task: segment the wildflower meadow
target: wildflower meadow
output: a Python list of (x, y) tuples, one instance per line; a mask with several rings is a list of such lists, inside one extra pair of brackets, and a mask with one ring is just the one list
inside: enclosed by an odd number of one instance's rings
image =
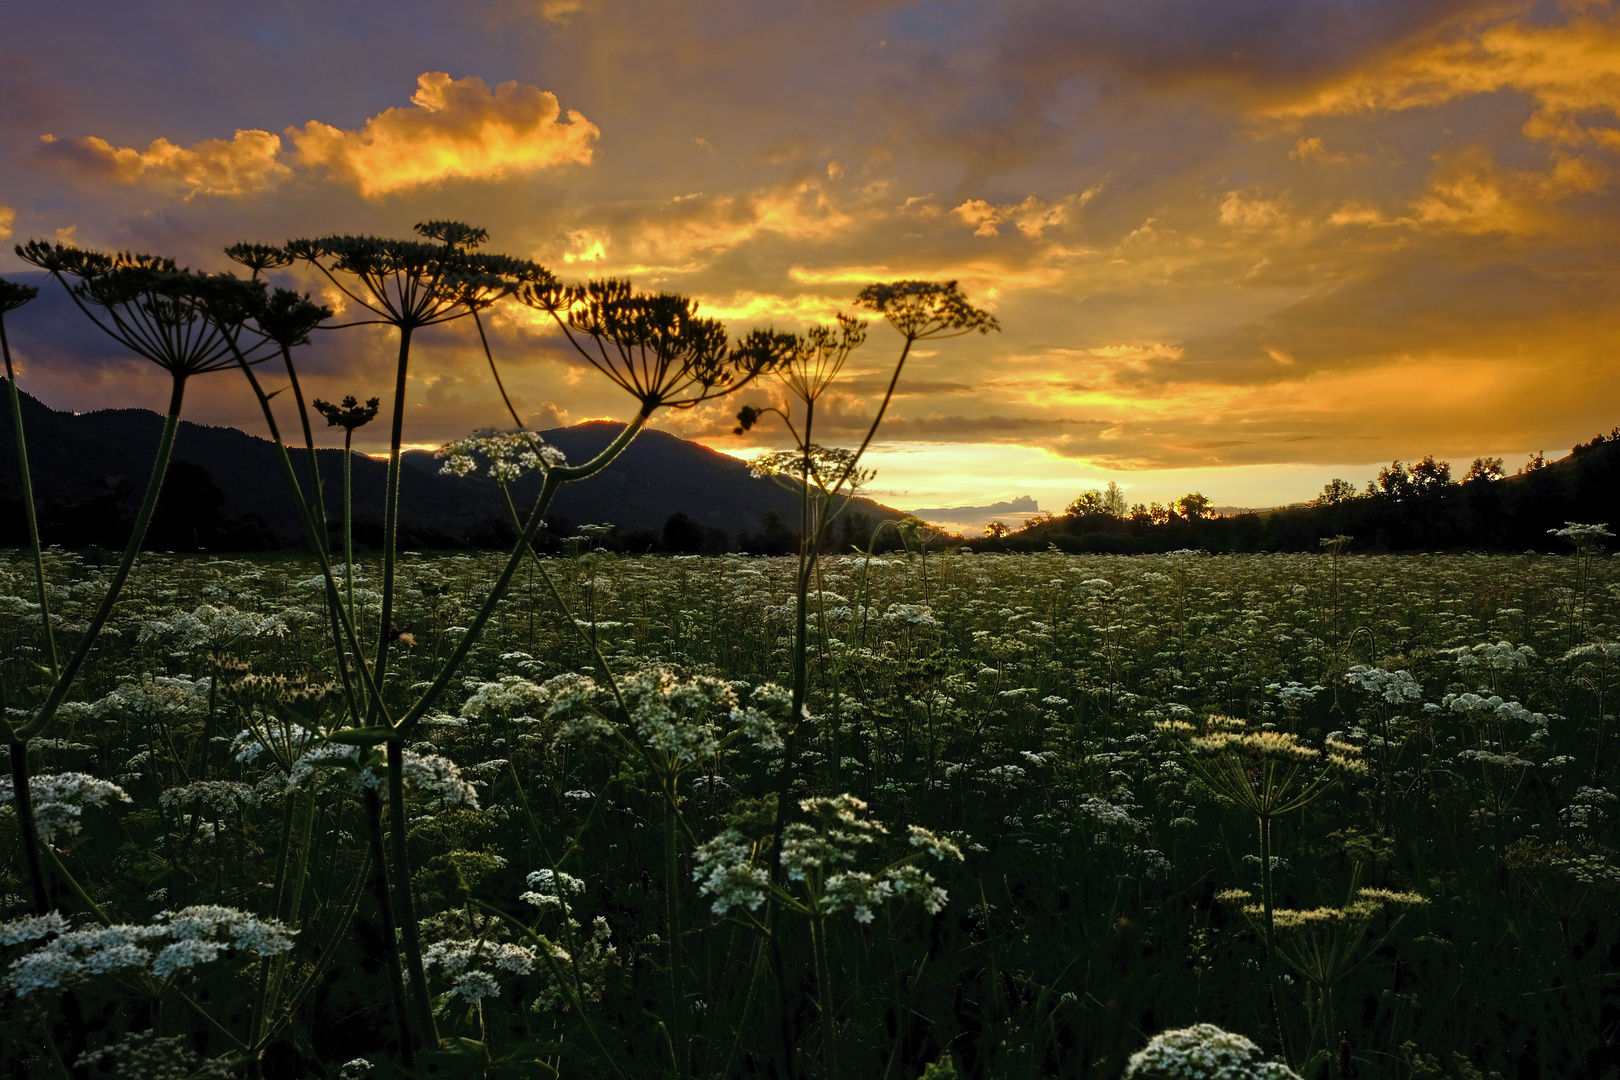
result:
[[(1059, 1077), (1608, 1078), (1620, 1073), (1620, 884), (1615, 697), (1620, 691), (1620, 583), (1600, 526), (1550, 523), (1569, 544), (1565, 555), (1362, 555), (1342, 536), (1312, 554), (1115, 556), (938, 549), (915, 522), (880, 528), (864, 551), (822, 542), (869, 472), (861, 465), (916, 342), (997, 329), (952, 282), (872, 284), (837, 325), (797, 336), (759, 329), (735, 338), (682, 297), (643, 294), (616, 280), (566, 285), (535, 264), (482, 253), (482, 230), (436, 221), (407, 242), (343, 236), (229, 250), (248, 276), (190, 273), (165, 260), (30, 243), (19, 250), (118, 342), (164, 369), (174, 385), (167, 427), (128, 549), (108, 560), (39, 545), (0, 555), (0, 681), (10, 773), (0, 781), (0, 1059), (11, 1077), (768, 1077), (777, 1080)], [(623, 433), (593, 461), (571, 463), (516, 421), (444, 448), (448, 473), (546, 478), (534, 505), (509, 504), (518, 542), (507, 552), (448, 555), (399, 551), (394, 538), (412, 335), (508, 302), (544, 314), (630, 403)], [(657, 412), (733, 396), (741, 426), (783, 424), (796, 448), (761, 464), (801, 495), (800, 552), (784, 557), (625, 556), (592, 525), (544, 556), (535, 541), (558, 488), (604, 469)], [(237, 558), (141, 551), (189, 380), (236, 378), (260, 405), (309, 536), (306, 552)], [(305, 401), (297, 350), (332, 313), (269, 279), (296, 270), (333, 283), (400, 349), (394, 398)], [(383, 546), (356, 550), (348, 490), (322, 491), (309, 461), (319, 420), (345, 429), (389, 422), (392, 449)], [(815, 407), (852, 350), (892, 352), (888, 390), (858, 448), (816, 443)], [(32, 289), (0, 282), (3, 317), (23, 318)], [(749, 390), (779, 387), (788, 407), (761, 407)], [(9, 377), (25, 492), (27, 446)]]

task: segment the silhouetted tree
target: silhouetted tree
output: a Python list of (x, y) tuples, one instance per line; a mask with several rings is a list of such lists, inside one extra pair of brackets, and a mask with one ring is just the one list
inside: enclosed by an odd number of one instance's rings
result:
[(145, 542), (147, 550), (193, 551), (208, 547), (223, 525), (222, 511), (227, 497), (206, 467), (190, 461), (174, 460), (170, 465)]
[(1212, 504), (1209, 498), (1200, 493), (1194, 492), (1180, 497), (1175, 504), (1175, 510), (1181, 516), (1191, 521), (1199, 520), (1208, 517), (1211, 513)]
[(744, 551), (758, 555), (785, 555), (798, 548), (798, 535), (785, 524), (780, 514), (774, 509), (770, 509), (763, 515), (761, 532), (757, 534), (744, 534), (739, 537), (739, 544)]
[(61, 505), (48, 510), (42, 530), (46, 541), (69, 547), (92, 546), (110, 548), (122, 548), (128, 540), (133, 520), (127, 505), (137, 497), (133, 485), (126, 477), (109, 475), (103, 478), (100, 491), (85, 500)]
[(1375, 480), (1369, 482), (1367, 493), (1381, 495), (1392, 501), (1399, 502), (1411, 494), (1412, 483), (1411, 476), (1403, 462), (1397, 459), (1388, 467), (1380, 470)]
[(1438, 460), (1430, 453), (1411, 466), (1408, 471), (1412, 487), (1419, 493), (1431, 493), (1451, 483), (1450, 463)]
[(699, 553), (703, 550), (705, 538), (702, 526), (682, 511), (675, 511), (666, 521), (662, 530), (663, 549), (671, 553), (692, 554)]
[(1321, 495), (1314, 501), (1314, 505), (1325, 506), (1334, 506), (1339, 505), (1357, 497), (1358, 493), (1356, 486), (1350, 481), (1339, 478), (1334, 478), (1325, 485)]

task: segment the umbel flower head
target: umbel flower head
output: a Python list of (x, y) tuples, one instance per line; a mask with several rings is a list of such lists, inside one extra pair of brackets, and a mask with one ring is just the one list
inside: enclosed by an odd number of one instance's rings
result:
[[(450, 321), (489, 306), (526, 285), (548, 288), (556, 281), (547, 269), (530, 261), (471, 251), (487, 239), (486, 231), (459, 222), (422, 222), (415, 228), (427, 241), (385, 239), (367, 236), (338, 235), (290, 241), (282, 249), (289, 257), (312, 264), (350, 299), (375, 318), (361, 320), (414, 328)], [(358, 278), (359, 289), (352, 289), (343, 277)]]
[(998, 321), (988, 313), (971, 305), (954, 280), (943, 283), (913, 280), (869, 284), (857, 296), (856, 304), (881, 315), (909, 341), (938, 336), (956, 336), (976, 332), (983, 334), (1000, 329)]
[(350, 432), (370, 422), (378, 414), (381, 399), (375, 397), (368, 399), (364, 405), (360, 405), (354, 395), (344, 396), (340, 404), (335, 404), (316, 398), (313, 403), (315, 408), (327, 421), (329, 426), (343, 427), (346, 431)]
[(266, 271), (288, 267), (293, 261), (293, 257), (285, 248), (269, 245), (253, 243), (239, 243), (225, 249), (225, 254), (234, 261), (248, 268), (254, 278)]
[(755, 477), (791, 477), (792, 487), (808, 478), (808, 482), (825, 493), (832, 494), (840, 480), (852, 489), (858, 489), (870, 482), (876, 470), (858, 468), (858, 455), (851, 449), (811, 444), (803, 450), (787, 450), (767, 452), (749, 463), (750, 474)]
[(488, 477), (500, 484), (510, 483), (536, 469), (546, 469), (567, 463), (561, 450), (542, 441), (539, 437), (528, 431), (503, 432), (484, 430), (464, 439), (442, 446), (434, 456), (446, 460), (440, 471), (443, 475), (466, 476), (476, 471), (479, 457), (488, 462)]
[(1563, 529), (1549, 529), (1548, 534), (1567, 540), (1576, 547), (1577, 552), (1583, 554), (1592, 549), (1601, 547), (1602, 541), (1613, 538), (1615, 534), (1609, 531), (1604, 524), (1586, 524), (1567, 521)]
[(34, 240), (14, 249), (21, 259), (50, 273), (62, 283), (77, 306), (101, 329), (136, 354), (159, 365), (179, 379), (236, 365), (236, 338), (244, 322), (264, 309), (264, 283), (222, 275), (202, 274), (178, 267), (173, 260), (144, 254), (121, 253), (110, 255)]
[(17, 309), (37, 297), (39, 291), (37, 287), (20, 284), (0, 278), (0, 315)]
[(334, 316), (331, 309), (314, 301), (309, 295), (278, 288), (272, 292), (268, 298), (255, 312), (253, 317), (260, 333), (286, 350), (308, 343), (310, 333), (322, 322)]
[(761, 331), (731, 346), (723, 323), (698, 316), (698, 303), (680, 295), (637, 293), (628, 281), (604, 278), (581, 287), (564, 287), (556, 283), (528, 283), (515, 294), (521, 303), (552, 315), (580, 354), (611, 381), (639, 401), (646, 416), (661, 407), (685, 409), (732, 391), (784, 363), (787, 355), (779, 336)]
[(1219, 715), (1209, 716), (1203, 733), (1185, 720), (1158, 721), (1156, 729), (1172, 741), (1183, 745), (1188, 753), (1185, 762), (1214, 791), (1231, 803), (1265, 818), (1299, 809), (1310, 803), (1343, 773), (1365, 773), (1358, 746), (1336, 738), (1328, 743), (1327, 761), (1331, 769), (1306, 770), (1323, 757), (1322, 751), (1301, 743), (1293, 733), (1269, 730), (1251, 730), (1245, 720)]
[(237, 950), (252, 952), (263, 958), (291, 951), (296, 930), (274, 919), (258, 917), (232, 908), (206, 905), (159, 913), (151, 924), (118, 924), (74, 931), (57, 915), (0, 924), (0, 942), (19, 943), (55, 935), (43, 945), (11, 962), (3, 980), (20, 998), (34, 992), (59, 989), (107, 973), (144, 970), (164, 979)]
[[(1397, 914), (1404, 910), (1426, 906), (1430, 900), (1418, 893), (1368, 887), (1358, 889), (1349, 901), (1339, 906), (1308, 909), (1275, 909), (1272, 913), (1276, 930), (1286, 932), (1329, 931), (1339, 929), (1357, 929), (1389, 909), (1397, 909)], [(1229, 889), (1217, 893), (1214, 898), (1217, 902), (1237, 906), (1248, 919), (1258, 927), (1264, 915), (1264, 907), (1254, 901), (1251, 892), (1241, 889)]]

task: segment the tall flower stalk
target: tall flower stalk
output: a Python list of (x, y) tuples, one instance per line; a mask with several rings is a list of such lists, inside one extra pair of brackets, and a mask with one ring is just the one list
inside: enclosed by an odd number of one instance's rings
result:
[[(1, 716), (10, 754), (13, 790), (25, 863), (38, 914), (45, 915), (52, 894), (42, 862), (104, 923), (105, 915), (39, 835), (28, 760), (29, 744), (51, 725), (113, 609), (136, 560), (156, 506), (176, 435), (188, 379), (235, 363), (232, 348), (206, 316), (200, 294), (204, 277), (179, 268), (171, 260), (145, 255), (122, 254), (111, 256), (58, 244), (31, 241), (14, 249), (23, 260), (46, 271), (64, 286), (77, 307), (116, 342), (168, 371), (171, 379), (170, 401), (145, 492), (122, 556), (106, 592), (65, 664), (52, 663), (50, 689), (32, 717), (18, 725)], [(74, 1043), (82, 1049), (84, 1030), (72, 995), (64, 999)], [(20, 414), (8, 344), (5, 349), (15, 420)]]
[(315, 408), (327, 421), (329, 426), (338, 426), (344, 428), (344, 454), (342, 488), (346, 599), (351, 621), (355, 618), (352, 486), (352, 439), (354, 431), (374, 419), (379, 410), (380, 398), (369, 398), (363, 406), (352, 396), (347, 396), (337, 405), (318, 399), (313, 400)]
[(1322, 751), (1302, 743), (1291, 733), (1271, 730), (1250, 731), (1244, 720), (1214, 715), (1201, 734), (1187, 721), (1161, 721), (1157, 729), (1187, 748), (1186, 763), (1219, 797), (1254, 816), (1259, 834), (1262, 893), (1261, 915), (1265, 948), (1264, 970), (1276, 1032), (1285, 1060), (1290, 1056), (1277, 1001), (1275, 888), (1273, 882), (1273, 825), (1278, 818), (1307, 807), (1339, 781), (1343, 773), (1366, 773), (1359, 747), (1330, 736), (1325, 757), (1330, 768), (1312, 768), (1324, 756)]
[[(786, 388), (801, 403), (802, 431), (788, 421), (802, 457), (801, 471), (805, 481), (801, 505), (802, 525), (796, 590), (797, 612), (791, 664), (793, 699), (777, 790), (776, 840), (771, 861), (772, 874), (777, 873), (793, 775), (795, 771), (796, 728), (805, 713), (808, 694), (808, 595), (821, 545), (820, 524), (811, 514), (810, 489), (815, 403), (840, 373), (850, 352), (865, 341), (865, 323), (840, 315), (838, 331), (819, 327), (794, 343), (790, 362), (781, 369)], [(860, 445), (817, 483), (825, 493), (836, 493), (857, 474), (862, 459), (882, 423), (914, 345), (917, 341), (1000, 330), (995, 317), (971, 305), (954, 280), (946, 283), (906, 280), (868, 285), (857, 295), (856, 305), (883, 317), (902, 337), (902, 347), (880, 403)], [(741, 435), (771, 411), (788, 420), (788, 410), (748, 406), (739, 411), (736, 433)]]
[(17, 379), (5, 329), (4, 315), (19, 308), (38, 296), (38, 289), (0, 279), (0, 351), (3, 355), (17, 456), (21, 497), (34, 565), (38, 601), (43, 629), (45, 652), (51, 676), (56, 677), (59, 669), (53, 629), (50, 617), (48, 589), (45, 573), (23, 423)]
[(442, 243), (357, 236), (330, 236), (316, 240), (293, 240), (284, 248), (291, 257), (311, 264), (363, 312), (363, 317), (344, 326), (386, 325), (399, 332), (384, 512), (382, 599), (373, 663), (374, 677), (380, 688), (385, 682), (393, 620), (392, 603), (397, 554), (398, 498), (410, 355), (414, 335), (422, 329), (471, 315), (470, 301), (488, 303), (492, 294), (503, 295), (516, 288), (520, 279), (550, 277), (537, 265), (473, 252), (488, 237), (484, 230), (438, 222), (417, 226), (424, 237), (443, 239)]
[[(71, 299), (99, 328), (132, 352), (162, 367), (171, 377), (171, 392), (162, 432), (144, 496), (125, 549), (106, 594), (72, 654), (59, 671), (43, 704), (17, 733), (26, 739), (36, 736), (48, 728), (108, 618), (134, 564), (155, 508), (176, 436), (186, 386), (190, 378), (236, 365), (232, 344), (205, 315), (199, 290), (204, 276), (180, 269), (172, 260), (146, 255), (121, 254), (114, 256), (31, 240), (15, 250), (24, 261), (44, 269), (64, 285)], [(249, 358), (250, 363), (263, 362), (262, 353)]]

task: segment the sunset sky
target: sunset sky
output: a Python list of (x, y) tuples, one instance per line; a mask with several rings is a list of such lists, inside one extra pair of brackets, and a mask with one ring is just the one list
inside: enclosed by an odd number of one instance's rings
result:
[[(1390, 458), (1504, 456), (1511, 470), (1538, 449), (1552, 456), (1620, 423), (1620, 205), (1620, 10), (1611, 4), (1380, 0), (1011, 0), (940, 3), (579, 0), (357, 3), (127, 1), (11, 5), (0, 50), (0, 276), (34, 282), (10, 245), (33, 236), (171, 255), (197, 269), (225, 270), (224, 245), (344, 232), (404, 235), (422, 218), (459, 218), (490, 229), (492, 250), (539, 259), (565, 278), (626, 275), (642, 288), (688, 293), (740, 335), (757, 324), (796, 329), (830, 317), (872, 279), (953, 278), (1001, 320), (1002, 334), (932, 343), (910, 363), (878, 456), (874, 497), (900, 508), (994, 502), (1027, 493), (1056, 511), (1082, 489), (1117, 480), (1135, 503), (1201, 490), (1219, 505), (1265, 506), (1310, 498), (1334, 475), (1362, 483)], [(54, 287), (6, 320), (28, 390), (58, 409), (163, 404), (166, 377), (100, 338)], [(563, 352), (558, 339), (521, 309), (495, 317), (496, 348), (527, 417), (540, 426), (630, 415), (634, 404)], [(470, 325), (457, 324), (424, 337), (410, 390), (408, 441), (436, 445), (503, 418)], [(394, 343), (380, 331), (324, 333), (306, 363), (317, 396), (386, 396)], [(824, 417), (824, 441), (855, 443), (898, 349), (898, 336), (876, 324)], [(774, 444), (775, 427), (743, 440), (729, 435), (736, 406), (778, 393), (765, 385), (710, 410), (661, 416), (657, 426), (735, 454)], [(239, 374), (197, 379), (188, 418), (262, 431)]]

